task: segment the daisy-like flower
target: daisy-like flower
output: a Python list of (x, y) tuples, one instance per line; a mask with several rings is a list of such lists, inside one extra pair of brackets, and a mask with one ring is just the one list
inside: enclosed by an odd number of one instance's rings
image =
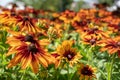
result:
[(27, 16), (17, 16), (16, 19), (16, 25), (18, 25), (20, 29), (20, 31), (24, 31), (29, 32), (38, 33), (39, 32), (40, 34), (41, 31), (39, 27), (35, 25), (37, 24), (36, 23), (37, 21)]
[(72, 24), (73, 28), (74, 28), (80, 33), (82, 33), (87, 27), (88, 29), (88, 23), (90, 22), (84, 21), (74, 21)]
[(61, 37), (62, 37), (63, 33), (63, 29), (64, 30), (61, 23), (55, 23), (54, 21), (53, 25), (48, 28), (47, 33), (49, 37), (49, 38), (54, 39)]
[(61, 15), (58, 13), (54, 13), (51, 15), (55, 18), (57, 18)]
[(64, 60), (70, 64), (71, 67), (74, 63), (77, 63), (82, 56), (81, 56), (79, 52), (77, 52), (76, 48), (72, 48), (73, 43), (74, 42), (70, 41), (67, 40), (63, 42), (61, 46), (60, 44), (57, 49), (57, 54), (55, 54), (56, 60), (57, 58), (57, 63), (55, 64), (59, 64), (56, 66), (60, 66), (58, 65), (60, 64), (62, 60)]
[(14, 24), (16, 20), (15, 16), (17, 16), (15, 12), (13, 11), (5, 11), (1, 13), (0, 16), (0, 23), (2, 24), (9, 25), (7, 26)]
[(9, 52), (6, 54), (9, 55), (15, 53), (16, 53), (16, 54), (13, 59), (9, 62), (8, 67), (9, 68), (14, 66), (18, 64), (19, 63), (21, 63), (21, 68), (24, 69), (25, 69), (30, 65), (34, 73), (37, 73), (39, 70), (39, 64), (42, 64), (43, 67), (48, 67), (48, 65), (52, 63), (54, 60), (54, 59), (51, 55), (44, 51), (44, 49), (40, 48), (40, 46), (35, 45), (37, 44), (29, 43), (23, 43), (25, 42), (22, 43), (15, 48), (13, 48), (15, 49), (11, 51), (10, 49)]
[(118, 52), (118, 56), (120, 57), (120, 37), (114, 37), (116, 38), (111, 38), (102, 40), (98, 42), (101, 46), (102, 46), (101, 51), (108, 51), (109, 54), (113, 54), (117, 52)]
[(78, 73), (80, 76), (80, 80), (93, 80), (91, 79), (96, 78), (95, 74), (94, 73), (96, 72), (96, 68), (92, 68), (92, 67), (88, 65), (80, 64), (80, 66), (78, 68)]
[(100, 30), (100, 28), (96, 26), (97, 27), (89, 28), (89, 27), (84, 31), (83, 35), (86, 36), (95, 35), (99, 37), (100, 38), (108, 38), (109, 37), (107, 33), (106, 33), (102, 30)]
[(83, 36), (82, 38), (82, 42), (85, 44), (90, 44), (88, 45), (94, 46), (98, 44), (96, 43), (100, 40), (99, 37), (95, 36), (96, 35), (93, 35), (89, 36)]
[(108, 27), (109, 31), (111, 31), (111, 33), (117, 33), (119, 36), (120, 32), (120, 24), (109, 24)]
[(17, 44), (20, 44), (22, 42), (29, 42), (34, 43), (38, 42), (41, 44), (39, 45), (45, 46), (43, 45), (48, 45), (49, 44), (49, 40), (48, 39), (44, 39), (38, 40), (37, 36), (38, 37), (39, 37), (39, 33), (38, 35), (31, 32), (27, 33), (21, 32), (17, 32), (8, 30), (8, 33), (10, 33), (10, 35), (11, 36), (7, 37), (7, 43), (11, 44), (12, 46), (12, 44), (17, 46)]
[(61, 13), (61, 16), (59, 16), (59, 19), (65, 22), (66, 23), (70, 23), (74, 21), (74, 18), (76, 14), (76, 12), (68, 10), (66, 10), (66, 11)]
[[(10, 48), (7, 54), (5, 55), (8, 56), (12, 54), (15, 54), (14, 58), (9, 62), (8, 67), (9, 68), (14, 66), (18, 64), (19, 63), (21, 64), (21, 68), (24, 69), (25, 69), (29, 66), (31, 66), (31, 68), (35, 74), (36, 73), (39, 71), (39, 65), (40, 63), (43, 67), (47, 67), (50, 64), (54, 63), (54, 61), (55, 61), (53, 57), (48, 53), (47, 52), (41, 44), (39, 40), (36, 40), (32, 34), (22, 35), (17, 36), (17, 34), (10, 36), (8, 39), (7, 43), (10, 44)], [(20, 34), (19, 32), (18, 34)]]

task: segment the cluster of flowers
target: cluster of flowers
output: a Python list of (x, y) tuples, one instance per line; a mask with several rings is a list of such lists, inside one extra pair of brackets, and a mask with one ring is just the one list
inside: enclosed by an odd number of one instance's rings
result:
[[(79, 61), (85, 56), (79, 53), (81, 53), (79, 49), (74, 45), (80, 45), (82, 44), (87, 45), (93, 48), (97, 46), (101, 46), (100, 47), (99, 51), (102, 52), (107, 50), (110, 55), (112, 55), (116, 53), (118, 54), (118, 57), (120, 57), (120, 36), (119, 38), (120, 32), (120, 20), (119, 15), (116, 15), (116, 12), (110, 12), (103, 9), (98, 9), (100, 10), (94, 9), (82, 9), (78, 12), (67, 10), (63, 12), (59, 13), (48, 11), (36, 10), (32, 8), (26, 7), (25, 10), (17, 10), (15, 5), (13, 5), (12, 9), (9, 9), (1, 7), (0, 10), (1, 10), (0, 17), (0, 30), (4, 30), (8, 32), (6, 44), (7, 42), (10, 46), (8, 52), (6, 55), (7, 56), (15, 54), (13, 58), (9, 63), (7, 67), (9, 68), (14, 66), (20, 63), (22, 69), (26, 69), (29, 65), (34, 73), (38, 73), (40, 64), (44, 67), (48, 67), (49, 64), (55, 64), (55, 68), (58, 68), (61, 64), (66, 62), (67, 63), (72, 67), (76, 64), (81, 64), (78, 68), (78, 72), (80, 76), (80, 80), (84, 78), (87, 80), (90, 78), (90, 79), (95, 78), (95, 73), (96, 69), (91, 67), (90, 64), (86, 64)], [(71, 38), (72, 37), (67, 37), (66, 39), (62, 39), (64, 38), (66, 33), (70, 34), (71, 33), (75, 33), (73, 32), (80, 34), (79, 39), (77, 42), (76, 40)], [(61, 40), (60, 44), (62, 44), (55, 47), (53, 47), (53, 52), (49, 51), (47, 46), (57, 40), (59, 39)], [(47, 19), (46, 16), (51, 16)]]

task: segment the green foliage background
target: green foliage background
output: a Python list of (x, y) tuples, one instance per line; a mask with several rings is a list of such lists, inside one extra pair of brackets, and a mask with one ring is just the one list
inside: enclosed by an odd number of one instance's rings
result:
[[(67, 9), (74, 10), (75, 11), (79, 11), (79, 9), (84, 8), (81, 6), (85, 5), (86, 7), (89, 6), (85, 4), (85, 0), (15, 0), (16, 3), (16, 1), (20, 1), (24, 3), (26, 4), (24, 5), (28, 5), (34, 7), (35, 9), (39, 9), (48, 10), (55, 11), (59, 12), (64, 11)], [(106, 3), (110, 6), (112, 6), (114, 4), (115, 0), (95, 0), (98, 1), (100, 3)], [(75, 7), (73, 8), (72, 9), (72, 4), (75, 3)]]

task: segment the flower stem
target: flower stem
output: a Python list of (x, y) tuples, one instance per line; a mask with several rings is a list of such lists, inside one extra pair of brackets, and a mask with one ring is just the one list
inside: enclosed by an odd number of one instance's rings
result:
[(25, 69), (20, 80), (25, 80), (23, 79), (26, 72), (26, 71)]
[(88, 59), (88, 63), (91, 64), (92, 62), (91, 63), (93, 55), (92, 52), (92, 47), (90, 47), (87, 54)]
[(68, 75), (67, 73), (68, 79), (69, 80), (70, 80), (70, 76), (69, 73), (70, 75), (69, 70), (69, 64), (67, 64), (67, 69)]
[(111, 59), (110, 67), (108, 71), (108, 79), (106, 80), (113, 80), (111, 79), (113, 67), (115, 56), (117, 54), (113, 54), (112, 58)]

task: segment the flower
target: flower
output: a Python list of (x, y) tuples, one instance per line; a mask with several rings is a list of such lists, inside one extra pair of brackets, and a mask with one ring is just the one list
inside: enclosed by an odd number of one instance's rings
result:
[(0, 23), (6, 25), (8, 25), (9, 26), (14, 24), (16, 20), (15, 16), (16, 17), (17, 16), (15, 12), (11, 11), (5, 11), (1, 13), (0, 16)]
[(74, 17), (76, 16), (76, 12), (68, 10), (66, 10), (66, 11), (61, 13), (61, 16), (59, 16), (59, 19), (65, 22), (66, 23), (70, 23), (74, 21)]
[(21, 67), (22, 69), (26, 69), (26, 67), (28, 67), (30, 65), (34, 73), (37, 73), (39, 69), (39, 63), (43, 65), (41, 66), (48, 67), (48, 64), (51, 64), (54, 60), (51, 55), (44, 51), (45, 50), (39, 47), (41, 46), (38, 46), (32, 43), (23, 43), (21, 44), (15, 48), (13, 48), (15, 49), (11, 51), (10, 49), (8, 53), (6, 54), (8, 55), (13, 53), (17, 53), (16, 54), (14, 57), (9, 63), (7, 67), (9, 68), (18, 64), (19, 63), (21, 63)]
[(72, 24), (73, 28), (78, 32), (79, 32), (81, 35), (83, 31), (84, 33), (84, 29), (85, 31), (88, 27), (88, 23), (90, 22), (84, 21), (80, 20), (82, 21), (74, 21)]
[(36, 25), (36, 20), (34, 20), (34, 19), (27, 16), (17, 16), (16, 19), (16, 25), (18, 25), (20, 29), (20, 31), (24, 31), (29, 32), (38, 33), (39, 32), (40, 34), (41, 31), (39, 27), (37, 26)]
[(84, 44), (88, 44), (92, 46), (96, 46), (98, 41), (101, 39), (97, 36), (93, 35), (90, 36), (84, 36), (82, 37), (82, 41)]
[(104, 51), (106, 51), (107, 50), (109, 54), (113, 54), (117, 52), (118, 52), (118, 55), (120, 55), (119, 50), (120, 52), (120, 37), (116, 37), (114, 38), (110, 38), (102, 40), (97, 43), (101, 44), (99, 45), (103, 47), (99, 50)]
[(16, 47), (18, 43), (19, 44), (22, 42), (29, 42), (34, 43), (39, 42), (41, 46), (42, 45), (48, 45), (49, 44), (49, 40), (48, 39), (44, 39), (38, 40), (39, 34), (35, 34), (31, 32), (27, 33), (23, 32), (17, 32), (9, 30), (8, 29), (8, 33), (10, 33), (10, 35), (11, 36), (7, 37), (7, 43), (11, 44), (12, 45), (16, 45)]
[(117, 33), (119, 36), (120, 32), (120, 24), (110, 24), (109, 23), (108, 28), (111, 32), (112, 33)]
[[(30, 65), (32, 70), (33, 70), (34, 73), (37, 73), (39, 70), (39, 64), (42, 64), (42, 66), (47, 67), (49, 66), (47, 65), (54, 63), (55, 59), (54, 61), (54, 57), (53, 57), (46, 51), (42, 45), (43, 40), (42, 42), (40, 39), (40, 41), (36, 39), (34, 35), (29, 33), (29, 34), (24, 35), (16, 32), (11, 32), (11, 33), (15, 34), (10, 36), (7, 38), (7, 40), (8, 38), (7, 43), (11, 45), (10, 46), (8, 53), (5, 55), (8, 56), (12, 54), (15, 54), (13, 59), (9, 62), (8, 67), (9, 68), (18, 64), (19, 63), (21, 63), (21, 68), (24, 69), (25, 69)], [(43, 45), (45, 45), (44, 43)]]
[(83, 36), (87, 36), (94, 35), (98, 36), (100, 38), (105, 38), (109, 37), (107, 33), (106, 33), (102, 30), (100, 30), (100, 29), (96, 27), (97, 28), (90, 28), (86, 29), (86, 30), (83, 34)]
[(66, 63), (67, 61), (70, 65), (71, 66), (75, 63), (77, 63), (82, 56), (81, 56), (79, 52), (77, 52), (76, 48), (72, 48), (73, 42), (68, 40), (67, 40), (63, 42), (61, 46), (60, 44), (57, 48), (57, 54), (54, 54), (58, 56), (55, 56), (57, 60), (57, 63), (55, 64), (58, 64), (59, 67), (60, 62), (63, 60), (65, 60)]
[(84, 80), (82, 79), (87, 80), (91, 80), (92, 78), (96, 78), (95, 74), (94, 73), (96, 72), (96, 68), (92, 68), (92, 67), (88, 65), (80, 64), (80, 66), (78, 68), (78, 73), (80, 76), (80, 80)]

